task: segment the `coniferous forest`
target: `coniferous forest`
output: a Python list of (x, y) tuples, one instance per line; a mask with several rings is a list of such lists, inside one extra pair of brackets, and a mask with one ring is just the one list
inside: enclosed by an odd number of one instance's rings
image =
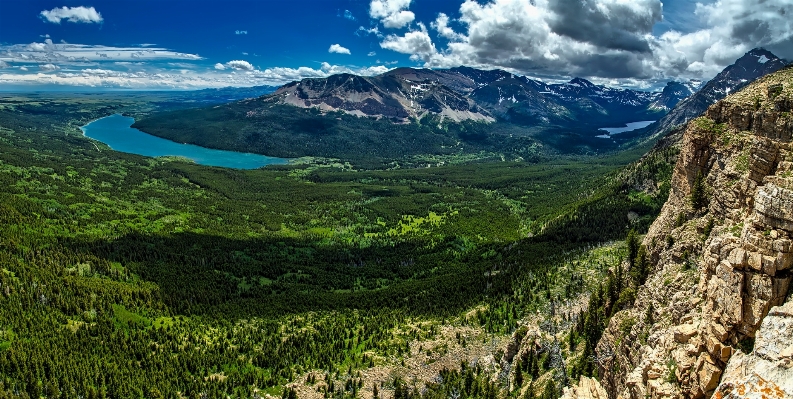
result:
[[(650, 142), (607, 155), (551, 155), (514, 161), (493, 155), (474, 159), (443, 153), (446, 162), (434, 162), (432, 156), (359, 161), (318, 158), (251, 171), (200, 166), (177, 158), (149, 158), (116, 152), (82, 136), (79, 127), (97, 118), (115, 113), (138, 114), (152, 110), (147, 96), (123, 97), (109, 95), (9, 96), (0, 97), (0, 397), (59, 398), (202, 398), (299, 397), (305, 388), (323, 397), (456, 398), (557, 397), (563, 386), (582, 375), (595, 375), (594, 348), (612, 313), (632, 305), (636, 289), (649, 274), (639, 239), (667, 199), (675, 149), (656, 147)], [(464, 354), (489, 354), (499, 362), (504, 355), (492, 342), (503, 342), (533, 327), (543, 332), (527, 352), (509, 361), (510, 372), (493, 375), (492, 369)], [(425, 381), (409, 376), (412, 365), (439, 361), (450, 361)]]

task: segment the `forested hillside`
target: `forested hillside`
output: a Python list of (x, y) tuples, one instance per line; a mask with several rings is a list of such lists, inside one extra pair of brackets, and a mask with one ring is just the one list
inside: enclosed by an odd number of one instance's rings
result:
[[(608, 157), (564, 158), (538, 163), (493, 161), (417, 169), (366, 171), (332, 161), (248, 171), (204, 167), (173, 159), (153, 159), (115, 152), (80, 135), (77, 126), (112, 112), (138, 112), (147, 107), (136, 101), (110, 103), (102, 99), (4, 97), (0, 111), (0, 296), (0, 395), (39, 397), (250, 397), (254, 394), (294, 395), (294, 381), (325, 381), (311, 389), (326, 396), (374, 395), (370, 370), (391, 370), (377, 379), (380, 395), (435, 397), (460, 388), (472, 397), (494, 397), (514, 394), (516, 381), (475, 365), (456, 349), (494, 356), (501, 350), (486, 342), (505, 342), (519, 329), (536, 322), (547, 340), (564, 326), (539, 322), (535, 316), (572, 304), (607, 274), (622, 252), (598, 250), (598, 244), (623, 237), (630, 228), (645, 230), (667, 196), (672, 150), (655, 153), (625, 173), (619, 170), (642, 154), (643, 149)], [(562, 387), (555, 375), (566, 367), (538, 337), (537, 358), (517, 385), (531, 395), (550, 395)], [(402, 378), (419, 359), (451, 359), (444, 386)], [(655, 190), (641, 188), (646, 179), (660, 177)], [(514, 366), (499, 355), (499, 371)]]

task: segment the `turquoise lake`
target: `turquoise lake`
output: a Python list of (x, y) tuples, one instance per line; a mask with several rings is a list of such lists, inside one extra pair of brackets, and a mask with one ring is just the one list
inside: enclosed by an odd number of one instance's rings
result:
[(619, 127), (605, 127), (598, 129), (608, 133), (601, 135), (595, 137), (602, 138), (608, 138), (612, 135), (635, 130), (643, 128), (655, 122), (656, 121), (639, 121), (627, 123), (625, 126)]
[(267, 165), (288, 163), (288, 159), (272, 157), (257, 154), (211, 149), (189, 144), (181, 144), (145, 133), (130, 126), (134, 123), (134, 118), (116, 114), (91, 122), (81, 128), (85, 136), (106, 144), (116, 151), (136, 154), (150, 157), (171, 156), (176, 156), (188, 158), (201, 165), (216, 166), (239, 169), (256, 169)]

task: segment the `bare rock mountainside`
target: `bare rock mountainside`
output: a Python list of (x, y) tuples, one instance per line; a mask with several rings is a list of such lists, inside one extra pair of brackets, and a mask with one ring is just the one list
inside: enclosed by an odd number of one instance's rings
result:
[[(699, 89), (691, 90), (693, 94), (689, 96), (685, 95), (685, 90), (680, 90), (679, 101), (665, 105), (672, 110), (653, 126), (653, 135), (664, 133), (677, 126), (683, 125), (690, 120), (699, 116), (712, 104), (747, 85), (756, 79), (767, 74), (772, 73), (784, 67), (787, 63), (769, 51), (762, 48), (756, 48), (746, 53), (733, 64), (728, 66), (716, 76), (702, 87), (695, 86), (689, 86), (689, 89), (695, 87)], [(657, 102), (669, 97), (662, 96)], [(658, 104), (654, 104), (655, 107), (664, 108)]]
[[(789, 295), (793, 270), (793, 115), (793, 68), (789, 67), (762, 78), (711, 106), (702, 117), (692, 120), (686, 127), (668, 201), (643, 240), (653, 271), (648, 281), (638, 291), (634, 308), (616, 313), (596, 347), (600, 382), (610, 398), (793, 398), (793, 301)], [(590, 380), (565, 391), (567, 397), (598, 397), (599, 390)]]
[[(561, 84), (549, 84), (500, 70), (480, 70), (464, 67), (458, 68), (432, 70), (426, 69), (398, 68), (378, 76), (366, 77), (347, 74), (334, 75), (326, 78), (309, 78), (283, 85), (267, 101), (303, 108), (315, 108), (324, 112), (340, 111), (354, 115), (384, 118), (397, 122), (405, 122), (428, 115), (436, 115), (441, 118), (459, 122), (464, 120), (493, 121), (497, 119), (534, 125), (581, 123), (618, 124), (644, 118), (657, 118), (694, 91), (681, 90), (678, 95), (613, 88), (596, 85), (582, 78), (576, 78)], [(667, 104), (667, 108), (650, 105), (659, 100)]]

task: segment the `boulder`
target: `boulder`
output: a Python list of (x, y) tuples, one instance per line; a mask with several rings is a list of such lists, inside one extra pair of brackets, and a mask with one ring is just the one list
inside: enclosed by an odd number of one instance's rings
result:
[(791, 190), (779, 187), (774, 184), (768, 184), (759, 188), (755, 196), (755, 207), (757, 219), (761, 222), (772, 227), (782, 229), (789, 233), (793, 231), (793, 191)]
[(707, 393), (715, 389), (718, 385), (722, 371), (711, 359), (706, 353), (702, 353), (699, 358), (696, 373), (699, 383), (699, 388), (703, 393)]
[(727, 260), (735, 268), (741, 269), (747, 265), (747, 256), (746, 251), (742, 248), (734, 248), (730, 253)]
[(720, 263), (717, 267), (714, 275), (708, 284), (708, 296), (711, 298), (714, 314), (718, 314), (724, 325), (738, 325), (741, 321), (743, 317), (743, 303), (741, 293), (743, 285), (744, 275), (740, 271), (736, 271), (726, 263)]
[(698, 327), (692, 324), (684, 324), (679, 326), (675, 329), (674, 338), (677, 342), (682, 343), (688, 343), (689, 339), (698, 333)]

